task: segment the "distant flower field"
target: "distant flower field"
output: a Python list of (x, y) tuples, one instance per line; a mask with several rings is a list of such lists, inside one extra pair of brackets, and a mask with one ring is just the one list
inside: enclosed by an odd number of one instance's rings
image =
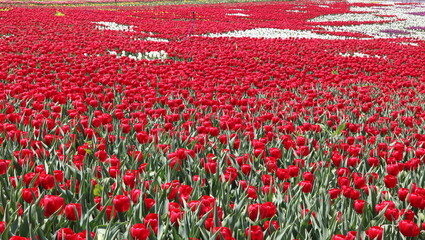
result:
[(77, 240), (90, 239), (144, 240), (149, 239), (269, 239), (336, 240), (373, 239), (378, 240), (425, 239), (425, 111), (423, 102), (425, 97), (425, 38), (424, 3), (326, 1), (304, 1), (174, 5), (102, 6), (85, 2), (55, 2), (34, 8), (34, 2), (26, 4), (1, 3), (0, 8), (0, 223), (1, 239)]
[(2, 1), (2, 4), (27, 4), (48, 5), (55, 5), (59, 4), (64, 5), (71, 5), (78, 4), (91, 5), (108, 4), (106, 5), (122, 3), (126, 4), (127, 3), (142, 4), (158, 2), (164, 0), (142, 0), (138, 1), (132, 0), (67, 0), (14, 0), (9, 0), (7, 1)]

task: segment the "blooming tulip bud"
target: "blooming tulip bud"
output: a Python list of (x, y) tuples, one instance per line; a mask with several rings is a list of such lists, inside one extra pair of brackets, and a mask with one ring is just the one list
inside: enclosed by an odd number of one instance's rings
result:
[(38, 188), (24, 188), (22, 191), (22, 198), (23, 198), (25, 202), (30, 203), (34, 202), (36, 197), (37, 199), (39, 195), (39, 193)]
[(125, 212), (129, 210), (130, 208), (130, 198), (126, 196), (122, 195), (116, 195), (113, 200), (113, 204), (117, 212)]
[(65, 215), (68, 220), (72, 221), (76, 221), (81, 218), (82, 211), (82, 207), (81, 204), (77, 203), (71, 203), (65, 206)]
[(335, 189), (331, 189), (328, 191), (331, 199), (336, 199), (342, 192), (342, 190), (337, 188), (333, 188)]
[(383, 232), (383, 228), (378, 226), (373, 226), (366, 230), (366, 235), (372, 240), (382, 240)]
[(331, 237), (333, 238), (330, 240), (345, 240), (346, 238), (347, 237), (341, 234), (338, 234)]
[(249, 240), (263, 240), (264, 238), (264, 236), (262, 228), (259, 226), (255, 225), (246, 229), (245, 233)]
[(7, 222), (1, 221), (0, 222), (0, 234), (4, 232), (7, 224), (5, 223)]
[(362, 214), (363, 212), (363, 211), (365, 205), (365, 201), (360, 199), (358, 199), (354, 201), (354, 208), (357, 213)]
[(62, 210), (65, 205), (65, 200), (61, 197), (54, 195), (46, 195), (42, 200), (41, 204), (44, 206), (44, 215), (47, 217), (49, 217), (58, 211), (62, 211)]
[(297, 184), (302, 187), (302, 191), (305, 193), (310, 193), (312, 190), (313, 186), (311, 182), (309, 181), (302, 181)]
[(147, 228), (146, 227), (144, 224), (139, 223), (134, 225), (130, 228), (130, 234), (133, 238), (135, 240), (145, 240), (149, 237), (150, 233), (149, 229)]
[(56, 240), (62, 240), (75, 239), (76, 237), (76, 235), (72, 229), (68, 228), (61, 228), (57, 233), (57, 235)]
[(398, 226), (400, 231), (404, 236), (409, 237), (415, 237), (419, 235), (420, 231), (420, 229), (416, 223), (410, 220), (403, 220), (399, 222)]
[(212, 232), (213, 234), (218, 231), (221, 232), (217, 235), (216, 240), (232, 240), (236, 239), (232, 237), (232, 231), (227, 227), (214, 227), (212, 230)]
[(9, 238), (9, 240), (30, 240), (30, 238), (26, 238), (21, 236), (11, 236), (13, 237)]
[[(105, 210), (107, 220), (110, 220), (116, 218), (117, 212), (114, 208), (115, 207), (109, 206), (107, 206)], [(104, 209), (103, 205), (102, 207), (100, 207), (101, 212)]]
[(409, 192), (409, 189), (405, 188), (400, 188), (398, 191), (398, 196), (401, 201), (405, 201)]
[(154, 213), (151, 213), (147, 215), (144, 220), (144, 224), (148, 227), (150, 227), (156, 234), (158, 231), (158, 214)]
[(261, 204), (258, 203), (254, 203), (249, 205), (247, 210), (248, 212), (249, 217), (252, 221), (256, 221), (259, 216), (259, 212), (260, 210)]
[(394, 188), (397, 184), (397, 178), (395, 176), (391, 175), (386, 175), (384, 178), (384, 182), (386, 187), (389, 188)]

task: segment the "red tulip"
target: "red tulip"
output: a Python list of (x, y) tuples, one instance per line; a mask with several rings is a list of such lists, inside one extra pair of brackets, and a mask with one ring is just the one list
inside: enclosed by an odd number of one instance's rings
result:
[(338, 177), (347, 177), (351, 176), (351, 172), (350, 169), (342, 167), (338, 168), (336, 171), (336, 175), (337, 173)]
[(141, 195), (142, 193), (143, 192), (139, 189), (132, 189), (130, 192), (131, 199), (133, 202), (134, 203), (138, 203)]
[(379, 166), (380, 162), (378, 158), (373, 157), (369, 157), (367, 161), (369, 166), (374, 167), (375, 167)]
[(258, 149), (254, 149), (254, 156), (258, 158), (264, 158), (266, 154), (265, 153), (265, 149), (259, 148)]
[(8, 162), (2, 159), (0, 159), (0, 175), (6, 174), (9, 164)]
[(117, 166), (110, 166), (108, 170), (109, 174), (112, 178), (117, 178), (118, 175), (120, 175), (120, 168)]
[(178, 208), (171, 208), (173, 209), (169, 209), (169, 213), (170, 221), (172, 224), (179, 225), (179, 222), (177, 222), (183, 218), (183, 216), (184, 212)]
[(38, 188), (24, 188), (22, 191), (22, 198), (23, 198), (25, 202), (29, 203), (33, 203), (36, 199), (37, 197), (38, 199), (39, 193)]
[(139, 223), (134, 225), (130, 228), (130, 234), (134, 240), (145, 240), (149, 237), (150, 233), (150, 230), (143, 224)]
[(360, 197), (360, 192), (351, 187), (343, 187), (343, 194), (344, 196), (353, 200), (359, 199)]
[(204, 226), (206, 229), (211, 231), (214, 227), (215, 223), (214, 224), (214, 219), (212, 218), (207, 218), (204, 223)]
[(263, 230), (262, 229), (260, 226), (255, 225), (248, 228), (246, 229), (245, 233), (249, 240), (263, 240), (264, 238)]
[(279, 228), (279, 224), (276, 220), (270, 221), (269, 220), (263, 223), (265, 224), (263, 225), (264, 229), (268, 229), (269, 233), (270, 232), (277, 230)]
[(398, 192), (398, 196), (401, 201), (405, 201), (407, 197), (407, 196), (409, 193), (409, 189), (405, 188), (399, 188)]
[(152, 208), (155, 204), (155, 200), (150, 198), (145, 198), (144, 201), (145, 205), (148, 210)]
[(137, 133), (136, 136), (137, 139), (140, 144), (144, 144), (149, 142), (149, 136), (147, 132), (141, 131)]
[(290, 176), (292, 177), (296, 177), (300, 174), (299, 173), (300, 168), (298, 166), (294, 165), (289, 165), (287, 168), (288, 171)]
[(11, 236), (13, 237), (9, 238), (9, 240), (29, 240), (32, 238), (27, 238), (19, 236)]
[(400, 231), (404, 236), (409, 237), (415, 237), (419, 235), (420, 231), (420, 229), (416, 223), (410, 220), (401, 220), (398, 225)]
[(302, 146), (308, 143), (306, 142), (308, 141), (305, 137), (301, 136), (297, 136), (296, 139), (296, 143), (298, 146)]
[(55, 179), (53, 175), (47, 174), (42, 174), (41, 173), (40, 178), (41, 185), (44, 189), (49, 190), (53, 188), (54, 188), (55, 184)]
[(257, 203), (253, 204), (250, 204), (247, 209), (249, 218), (253, 221), (256, 221), (260, 216), (260, 210), (261, 204)]
[(398, 219), (400, 215), (398, 209), (393, 207), (388, 207), (385, 212), (384, 215), (388, 221), (394, 221)]
[(129, 188), (133, 189), (135, 186), (136, 175), (132, 172), (126, 172), (126, 173), (123, 177), (123, 181), (125, 185), (129, 186)]
[(144, 220), (144, 224), (148, 227), (150, 227), (156, 234), (158, 231), (158, 214), (154, 213), (151, 213), (147, 215)]
[(382, 228), (378, 226), (373, 226), (366, 230), (366, 234), (369, 238), (371, 240), (382, 240), (383, 232), (383, 228)]
[(302, 175), (302, 176), (304, 180), (304, 181), (308, 181), (312, 183), (314, 182), (314, 175), (310, 172), (304, 172)]
[(310, 193), (312, 191), (313, 185), (310, 181), (302, 181), (297, 184), (302, 187), (302, 191), (305, 193)]
[(102, 198), (99, 196), (95, 197), (94, 196), (94, 201), (95, 205), (99, 210), (101, 206), (101, 204)]
[(397, 178), (395, 176), (391, 175), (386, 175), (384, 178), (384, 182), (386, 187), (388, 188), (392, 188), (396, 187), (397, 183)]
[(363, 212), (363, 211), (365, 205), (365, 201), (360, 199), (358, 199), (354, 201), (354, 208), (357, 213), (362, 214)]
[(130, 209), (131, 201), (129, 197), (122, 195), (116, 195), (113, 200), (113, 205), (117, 212), (125, 212), (129, 210)]
[(347, 177), (338, 177), (337, 181), (340, 188), (345, 187), (343, 186), (348, 187), (350, 186), (350, 179)]
[(331, 237), (333, 238), (330, 240), (345, 240), (346, 238), (347, 237), (341, 234), (338, 234)]
[(120, 127), (123, 133), (126, 134), (130, 133), (131, 129), (131, 126), (128, 124), (121, 124)]
[(384, 201), (380, 203), (376, 205), (375, 204), (375, 209), (376, 213), (380, 213), (385, 207), (391, 208), (395, 208), (396, 207), (394, 202), (390, 201)]
[[(357, 235), (357, 232), (355, 231), (352, 231), (348, 232), (346, 236), (346, 240), (355, 240)], [(361, 240), (362, 238), (360, 237), (359, 239)]]
[(387, 165), (386, 169), (389, 175), (397, 176), (400, 171), (400, 166), (397, 164), (391, 164)]
[(23, 180), (26, 186), (28, 186), (32, 183), (33, 183), (32, 187), (38, 187), (39, 183), (39, 175), (33, 172), (29, 172), (31, 173), (28, 173), (24, 175), (24, 179)]
[(276, 171), (276, 175), (279, 180), (284, 180), (282, 181), (289, 179), (290, 179), (291, 176), (290, 175), (288, 170), (287, 169), (279, 168)]
[(270, 155), (271, 156), (275, 158), (278, 159), (282, 157), (282, 153), (280, 149), (278, 148), (271, 148), (269, 149)]
[(335, 189), (331, 189), (328, 191), (331, 199), (335, 199), (341, 194), (342, 190), (337, 188), (333, 188)]
[(77, 203), (71, 203), (65, 206), (65, 215), (68, 220), (72, 221), (76, 221), (80, 219), (82, 214), (82, 208), (81, 204)]
[(355, 178), (354, 179), (354, 184), (356, 189), (360, 189), (364, 187), (365, 185), (366, 187), (366, 182), (365, 178), (361, 177), (357, 177)]
[(404, 220), (410, 220), (414, 221), (415, 216), (415, 212), (409, 209), (402, 209), (400, 212), (400, 216), (403, 216), (404, 218)]
[(76, 240), (77, 235), (76, 235), (72, 229), (68, 228), (61, 228), (57, 233), (56, 240)]
[(247, 191), (248, 198), (255, 199), (259, 198), (258, 197), (256, 189), (254, 186), (248, 186), (246, 191)]
[(217, 231), (221, 232), (217, 235), (216, 240), (235, 240), (232, 235), (232, 231), (227, 227), (215, 227), (212, 230), (212, 232), (214, 235)]
[(251, 165), (247, 164), (243, 164), (241, 167), (241, 171), (242, 169), (243, 174), (248, 176), (250, 173), (252, 168)]
[[(114, 207), (110, 206), (107, 206), (105, 210), (107, 220), (115, 219), (117, 215), (117, 212)], [(105, 207), (101, 206), (103, 207), (100, 207), (101, 212)]]
[(415, 193), (412, 193), (408, 195), (408, 201), (410, 205), (416, 208), (423, 209), (421, 210), (425, 209), (425, 201), (424, 197), (419, 194)]
[[(86, 240), (87, 238), (86, 239), (87, 235), (87, 231), (85, 230), (83, 230), (83, 231), (76, 234), (77, 235), (76, 240)], [(91, 232), (89, 233), (92, 239), (95, 239), (96, 235), (94, 232)]]
[(273, 202), (267, 202), (260, 205), (260, 218), (262, 219), (267, 218), (271, 218), (275, 215), (277, 210), (276, 207)]
[(44, 207), (44, 214), (46, 217), (50, 217), (52, 215), (56, 212), (61, 212), (63, 209), (65, 205), (65, 200), (61, 197), (54, 195), (47, 195), (42, 199), (41, 203)]

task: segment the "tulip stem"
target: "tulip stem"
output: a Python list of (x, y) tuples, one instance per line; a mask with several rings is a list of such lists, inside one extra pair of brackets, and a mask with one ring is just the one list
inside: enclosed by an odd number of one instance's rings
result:
[(125, 222), (125, 217), (123, 212), (118, 212), (117, 214), (120, 221), (121, 222)]

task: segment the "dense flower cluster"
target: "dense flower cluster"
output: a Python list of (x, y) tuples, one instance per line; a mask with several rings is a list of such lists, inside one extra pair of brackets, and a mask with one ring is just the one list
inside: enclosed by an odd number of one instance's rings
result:
[[(106, 8), (33, 8), (14, 6), (0, 12), (0, 214), (0, 229), (5, 239), (231, 239), (401, 239), (424, 234), (425, 189), (423, 172), (425, 168), (425, 110), (422, 104), (425, 92), (424, 40), (410, 38), (368, 38), (362, 33), (347, 31), (333, 39), (267, 37), (262, 31), (262, 39), (222, 37), (210, 33), (248, 32), (268, 29), (289, 34), (299, 32), (327, 36), (330, 32), (312, 20), (323, 19), (323, 15), (352, 14), (350, 7), (372, 8), (378, 4), (297, 1), (268, 3)], [(408, 30), (423, 31), (421, 25)]]

